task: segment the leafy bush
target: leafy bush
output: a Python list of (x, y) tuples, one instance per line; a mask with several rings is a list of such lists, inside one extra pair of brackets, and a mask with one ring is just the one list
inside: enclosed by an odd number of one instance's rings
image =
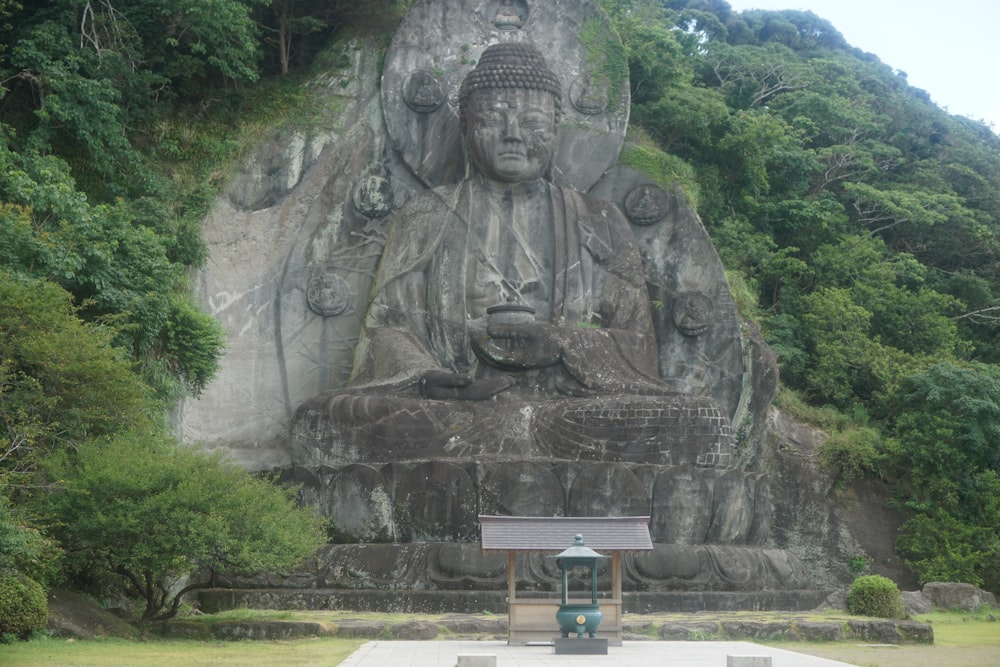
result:
[(867, 557), (862, 553), (857, 553), (851, 557), (849, 561), (849, 566), (851, 571), (856, 577), (861, 575), (868, 568), (869, 562)]
[(849, 421), (845, 414), (830, 406), (819, 407), (808, 403), (802, 394), (782, 383), (773, 404), (784, 414), (799, 422), (827, 430), (838, 429), (848, 425)]
[(178, 445), (155, 434), (138, 433), (80, 443), (75, 453), (64, 453), (47, 461), (53, 475), (64, 483), (47, 497), (48, 509), (57, 525), (56, 532), (66, 550), (69, 567), (86, 582), (108, 574), (120, 577), (127, 593), (145, 603), (142, 621), (165, 620), (175, 616), (185, 593), (212, 585), (213, 574), (221, 572), (237, 575), (287, 571), (312, 554), (324, 541), (324, 521), (311, 510), (296, 507), (295, 490), (284, 490), (267, 480), (258, 479), (220, 457)]
[(43, 584), (51, 584), (58, 572), (62, 553), (55, 543), (38, 530), (27, 523), (16, 509), (12, 509), (8, 498), (0, 492), (0, 561), (4, 566), (18, 571)]
[(902, 604), (901, 596), (897, 586), (891, 579), (878, 575), (865, 575), (857, 578), (853, 583), (847, 597), (848, 610), (853, 614), (881, 618), (905, 618), (906, 614)]
[(901, 528), (896, 544), (896, 551), (916, 576), (920, 585), (932, 581), (962, 582), (985, 587), (989, 590), (996, 590), (1000, 577), (1000, 543), (997, 526), (985, 517), (997, 515), (996, 506), (1000, 505), (1000, 478), (993, 470), (978, 475), (970, 486), (978, 488), (980, 481), (991, 480), (993, 500), (985, 500), (983, 505), (993, 504), (992, 511), (983, 511), (983, 517), (960, 518), (945, 510), (938, 508), (916, 514), (907, 520)]
[(836, 476), (838, 484), (845, 485), (868, 474), (877, 470), (882, 457), (880, 449), (881, 435), (875, 429), (864, 427), (854, 427), (841, 431), (836, 431), (821, 445), (820, 456), (823, 462), (832, 469)]
[(44, 629), (47, 621), (48, 613), (46, 592), (41, 585), (28, 577), (13, 570), (0, 570), (0, 635), (13, 635), (23, 639), (35, 631)]

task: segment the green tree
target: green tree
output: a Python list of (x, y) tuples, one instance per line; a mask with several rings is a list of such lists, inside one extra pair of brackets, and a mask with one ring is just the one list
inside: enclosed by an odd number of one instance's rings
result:
[[(172, 444), (153, 433), (124, 433), (109, 439), (94, 439), (82, 444), (74, 455), (55, 456), (48, 462), (50, 474), (64, 481), (44, 499), (55, 524), (55, 533), (66, 550), (70, 567), (75, 574), (104, 573), (119, 576), (126, 591), (144, 602), (143, 621), (173, 618), (185, 593), (211, 586), (215, 575), (223, 572), (236, 575), (286, 571), (314, 552), (326, 537), (322, 520), (310, 510), (296, 507), (295, 490), (284, 490), (267, 480), (259, 480), (216, 456)], [(175, 586), (186, 576), (188, 581), (178, 590)]]
[(43, 484), (45, 480), (34, 475), (42, 458), (55, 451), (76, 446), (87, 438), (113, 434), (127, 425), (134, 428), (149, 428), (162, 422), (161, 406), (152, 400), (148, 388), (134, 372), (121, 351), (113, 346), (114, 331), (109, 328), (83, 322), (77, 316), (69, 294), (51, 282), (20, 278), (0, 269), (0, 388), (0, 484), (17, 486)]
[(104, 199), (142, 194), (151, 189), (155, 176), (138, 148), (152, 141), (150, 131), (178, 99), (213, 99), (211, 89), (226, 83), (256, 81), (259, 38), (251, 10), (266, 0), (48, 0), (10, 12), (9, 22), (0, 26), (0, 38), (12, 48), (0, 51), (0, 79), (7, 94), (4, 104), (24, 139), (18, 149), (33, 149), (43, 154), (58, 154), (73, 165), (74, 175), (87, 191)]
[(886, 384), (890, 373), (890, 359), (885, 348), (871, 337), (872, 313), (855, 302), (850, 292), (842, 288), (823, 288), (802, 298), (801, 319), (807, 340), (807, 347), (812, 362), (805, 370), (807, 376), (798, 380), (811, 394), (814, 400), (831, 404), (842, 409), (849, 409), (856, 405), (858, 398), (869, 398)]
[(901, 481), (900, 489), (916, 502), (932, 498), (960, 497), (961, 490), (969, 487), (972, 475), (981, 470), (1000, 471), (1000, 376), (995, 367), (977, 364), (962, 366), (951, 364), (937, 364), (906, 379), (893, 401), (896, 413), (893, 419), (895, 470)]
[(348, 3), (344, 0), (269, 0), (266, 9), (258, 10), (259, 19), (258, 23), (263, 35), (263, 41), (272, 47), (277, 54), (280, 74), (284, 76), (288, 74), (292, 63), (303, 49), (303, 45), (307, 38), (338, 24)]
[[(86, 195), (78, 190), (65, 162), (53, 156), (43, 156), (30, 151), (18, 155), (0, 144), (0, 265), (17, 274), (56, 282), (73, 295), (82, 318), (115, 325), (117, 343), (135, 359), (167, 369), (161, 376), (175, 380), (156, 383), (162, 397), (178, 394), (177, 383), (184, 382), (188, 390), (197, 394), (216, 370), (223, 340), (220, 327), (211, 317), (192, 308), (187, 300), (184, 266), (170, 261), (167, 242), (151, 228), (135, 222), (130, 208), (122, 200), (111, 204), (91, 205)], [(146, 375), (151, 380), (159, 376), (152, 372)]]
[(905, 525), (897, 547), (921, 578), (970, 581), (996, 589), (1000, 584), (996, 564), (1000, 555), (1000, 377), (995, 366), (938, 364), (906, 378), (892, 402), (895, 411), (886, 469), (897, 479), (896, 495), (900, 503), (915, 515)]
[(792, 50), (777, 43), (770, 43), (763, 46), (734, 46), (714, 40), (709, 46), (708, 52), (702, 62), (701, 79), (721, 91), (730, 107), (739, 110), (746, 110), (763, 107), (776, 96), (804, 88), (806, 84), (802, 71), (803, 66)]
[(994, 295), (989, 280), (970, 271), (962, 270), (946, 276), (936, 284), (939, 290), (955, 297), (964, 306), (962, 314), (954, 316), (959, 336), (962, 342), (971, 347), (971, 358), (975, 358), (987, 363), (1000, 363), (1000, 298)]
[(23, 515), (23, 511), (12, 507), (9, 499), (0, 493), (0, 560), (6, 569), (12, 569), (44, 585), (51, 584), (57, 578), (61, 559), (61, 551), (55, 543), (27, 521)]
[(852, 300), (872, 314), (870, 332), (882, 344), (909, 354), (934, 357), (936, 361), (952, 358), (957, 344), (957, 328), (951, 316), (959, 311), (960, 304), (956, 299), (927, 287), (929, 269), (909, 254), (890, 251), (878, 237), (845, 235), (836, 243), (819, 247), (811, 258), (815, 279), (819, 284), (850, 289)]

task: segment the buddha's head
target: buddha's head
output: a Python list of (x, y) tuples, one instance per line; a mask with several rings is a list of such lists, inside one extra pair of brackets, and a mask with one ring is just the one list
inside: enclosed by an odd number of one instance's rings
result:
[(511, 183), (535, 180), (548, 174), (557, 144), (557, 131), (561, 110), (561, 90), (559, 81), (535, 46), (524, 43), (503, 42), (489, 47), (485, 50), (474, 69), (463, 81), (459, 96), (460, 114), (467, 151), (475, 168), (486, 178)]

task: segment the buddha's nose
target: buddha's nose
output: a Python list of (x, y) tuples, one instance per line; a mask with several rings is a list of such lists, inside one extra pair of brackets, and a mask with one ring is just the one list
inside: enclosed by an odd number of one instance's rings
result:
[(508, 118), (504, 126), (503, 139), (521, 140), (520, 128), (518, 120), (516, 117)]

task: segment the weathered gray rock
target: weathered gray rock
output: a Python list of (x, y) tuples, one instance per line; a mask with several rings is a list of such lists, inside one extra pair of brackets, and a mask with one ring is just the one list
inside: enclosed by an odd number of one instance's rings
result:
[(55, 637), (86, 639), (93, 639), (99, 637), (115, 637), (135, 639), (140, 632), (126, 621), (96, 604), (93, 600), (78, 593), (60, 588), (52, 588), (47, 593), (48, 609), (48, 619), (45, 629)]
[(327, 634), (326, 629), (321, 623), (302, 621), (256, 621), (252, 622), (238, 621), (222, 621), (212, 625), (211, 630), (213, 636), (218, 639), (229, 640), (283, 640), (295, 638), (318, 636)]
[(335, 633), (337, 637), (348, 638), (373, 638), (383, 636), (391, 624), (389, 621), (381, 620), (345, 620), (337, 623)]
[(837, 641), (841, 640), (843, 636), (843, 632), (839, 623), (829, 622), (797, 621), (795, 624), (795, 634), (801, 639), (805, 641)]
[(766, 470), (770, 477), (771, 501), (773, 509), (769, 544), (788, 550), (800, 558), (812, 577), (814, 587), (833, 589), (848, 586), (855, 576), (850, 568), (851, 559), (858, 554), (866, 554), (874, 573), (892, 578), (902, 588), (916, 587), (915, 577), (904, 566), (895, 552), (895, 538), (906, 517), (891, 508), (888, 487), (876, 480), (861, 480), (843, 489), (836, 486), (834, 477), (823, 464), (818, 454), (827, 434), (796, 422), (777, 409), (772, 409), (758, 461), (761, 470)]
[(901, 620), (896, 622), (896, 626), (899, 633), (902, 638), (903, 643), (911, 643), (932, 644), (934, 641), (934, 634), (932, 625), (910, 620)]
[(160, 625), (157, 632), (162, 636), (167, 638), (206, 641), (213, 639), (212, 629), (209, 625), (201, 622), (183, 619), (179, 621), (175, 619)]
[[(248, 468), (269, 468), (288, 459), (283, 446), (291, 413), (304, 398), (343, 384), (348, 372), (368, 289), (384, 240), (383, 216), (417, 190), (449, 179), (420, 179), (424, 161), (446, 155), (423, 144), (412, 156), (400, 138), (415, 131), (396, 116), (425, 118), (429, 113), (406, 99), (408, 73), (428, 70), (443, 82), (445, 101), (432, 112), (455, 122), (454, 88), (490, 41), (528, 38), (554, 49), (556, 70), (568, 83), (560, 152), (567, 159), (556, 168), (557, 180), (585, 190), (604, 173), (618, 152), (627, 119), (627, 83), (623, 78), (598, 113), (573, 91), (582, 68), (573, 64), (586, 59), (579, 32), (584, 24), (590, 32), (603, 18), (590, 2), (534, 3), (519, 30), (496, 27), (487, 2), (427, 3), (408, 18), (386, 60), (385, 74), (379, 95), (376, 51), (363, 43), (345, 44), (340, 62), (349, 66), (317, 77), (310, 85), (311, 94), (331, 111), (324, 125), (280, 127), (257, 149), (204, 224), (212, 260), (197, 279), (204, 300), (232, 334), (220, 378), (197, 400), (189, 401), (178, 412), (178, 429), (184, 439), (224, 448)], [(701, 323), (683, 320), (684, 335), (663, 352), (675, 367), (663, 376), (675, 374), (683, 358), (697, 360), (678, 389), (719, 395), (729, 411), (737, 409), (745, 376), (738, 325), (719, 260), (695, 215), (672, 194), (663, 215), (634, 226), (645, 233), (676, 228), (677, 249), (669, 257), (646, 253), (654, 273), (666, 269), (682, 277), (671, 290), (695, 312), (705, 303), (700, 294), (715, 304), (707, 336)], [(677, 330), (671, 301), (657, 325), (665, 332)], [(684, 260), (690, 269), (670, 265), (677, 253), (697, 247), (703, 253)], [(703, 347), (710, 340), (728, 340), (729, 352)], [(423, 137), (440, 145), (447, 136), (431, 131)], [(649, 209), (633, 202), (628, 208), (635, 216)], [(682, 355), (679, 350), (696, 339), (702, 341)], [(615, 137), (612, 145), (603, 145), (596, 136)], [(412, 59), (430, 59), (424, 68)], [(707, 358), (715, 370), (701, 368)], [(622, 206), (630, 192), (622, 192)]]
[(452, 615), (441, 619), (439, 624), (450, 632), (456, 635), (505, 635), (508, 630), (508, 622), (506, 617), (495, 617), (489, 618)]
[[(661, 379), (645, 267), (628, 220), (617, 207), (553, 181), (563, 86), (530, 36), (489, 45), (458, 87), (459, 125), (470, 168), (459, 184), (445, 184), (416, 195), (390, 218), (391, 231), (381, 257), (348, 385), (306, 401), (296, 412), (292, 433), (292, 458), (295, 465), (429, 461), (416, 476), (444, 494), (462, 494), (472, 483), (446, 460), (499, 459), (588, 460), (732, 468), (734, 443), (726, 409), (707, 395), (677, 389)], [(589, 467), (587, 488), (617, 487), (617, 494), (599, 493), (599, 500), (615, 499), (615, 506), (589, 505), (595, 495), (570, 492), (570, 514), (627, 513), (644, 505), (645, 489), (623, 467)], [(723, 493), (734, 502), (721, 504), (706, 539), (715, 542), (743, 542), (752, 526), (752, 500), (741, 470), (722, 478)], [(717, 311), (708, 295), (686, 294), (683, 319), (675, 311), (674, 328), (690, 338), (702, 335)], [(401, 539), (463, 539), (462, 534), (441, 532), (464, 522), (461, 515), (437, 520), (428, 534), (410, 530), (410, 521), (396, 523)], [(427, 24), (431, 3), (412, 12), (398, 31), (393, 48), (401, 51), (411, 23)], [(384, 109), (391, 128), (397, 115), (432, 113), (406, 99), (406, 105)], [(389, 51), (382, 91), (394, 88), (386, 80), (414, 65), (396, 61)], [(418, 151), (414, 171), (442, 151), (434, 142)], [(633, 223), (650, 227), (649, 205), (632, 205)], [(559, 3), (535, 7), (525, 28), (543, 25), (541, 15)], [(421, 87), (435, 85), (426, 68), (417, 70)], [(715, 272), (715, 289), (729, 294), (722, 274)], [(433, 43), (424, 32), (418, 54)], [(416, 511), (405, 493), (399, 507)], [(739, 346), (738, 330), (724, 339)], [(590, 7), (576, 5), (575, 11), (585, 15)]]
[(839, 589), (834, 591), (824, 600), (822, 604), (817, 607), (817, 611), (828, 610), (847, 611), (847, 589)]
[[(398, 544), (351, 544), (329, 545), (321, 549), (312, 567), (291, 577), (269, 583), (258, 578), (217, 576), (217, 584), (237, 589), (263, 587), (319, 591), (340, 590), (505, 591), (507, 587), (507, 557), (505, 553), (483, 553), (476, 542), (419, 542)], [(777, 598), (786, 593), (793, 594), (809, 587), (809, 578), (797, 558), (782, 550), (732, 545), (673, 545), (657, 544), (652, 552), (623, 555), (623, 590), (650, 592), (685, 591), (748, 592), (768, 590)], [(562, 573), (551, 559), (539, 552), (519, 557), (515, 580), (518, 589), (529, 591), (558, 591)], [(604, 567), (598, 573), (599, 584), (604, 591), (611, 587), (611, 569)]]
[[(384, 159), (385, 139), (378, 96), (379, 45), (373, 40), (337, 44), (340, 57), (330, 58), (344, 67), (324, 72), (307, 84), (312, 105), (329, 113), (317, 113), (314, 126), (281, 126), (253, 155), (203, 223), (203, 236), (209, 248), (210, 261), (194, 278), (195, 289), (206, 309), (220, 321), (227, 333), (227, 347), (218, 376), (199, 398), (185, 400), (178, 409), (175, 421), (177, 433), (186, 441), (200, 443), (207, 449), (221, 449), (247, 469), (260, 470), (288, 464), (287, 438), (292, 412), (302, 401), (345, 380), (367, 290), (380, 247), (378, 218), (366, 218), (354, 205), (355, 189)], [(323, 316), (310, 306), (310, 283), (322, 288), (328, 272), (346, 272), (345, 309), (336, 317)], [(313, 289), (320, 312), (337, 304), (328, 289)], [(401, 183), (393, 183), (393, 196), (402, 196)], [(404, 169), (397, 174), (397, 180), (406, 178)]]
[(523, 461), (506, 462), (483, 462), (478, 465), (475, 477), (477, 481), (480, 512), (485, 515), (533, 516), (564, 516), (566, 509), (566, 490), (555, 473), (542, 463)]
[(459, 465), (438, 461), (429, 461), (418, 465), (404, 475), (396, 490), (395, 503), (397, 537), (403, 542), (440, 542), (453, 540), (472, 541), (476, 534), (476, 497), (471, 477)]
[[(389, 636), (396, 639), (433, 640), (444, 630), (460, 637), (503, 637), (507, 632), (508, 622), (506, 616), (488, 617), (471, 614), (448, 614), (436, 622), (416, 620), (393, 624), (385, 620), (346, 619), (328, 622), (277, 621), (229, 621), (212, 625), (188, 620), (173, 620), (158, 626), (158, 632), (165, 637), (207, 640), (211, 638), (229, 640), (257, 639), (274, 640), (302, 637), (336, 636), (343, 638), (382, 638)], [(791, 619), (783, 621), (764, 621), (723, 619), (716, 621), (678, 620), (660, 621), (654, 617), (624, 622), (623, 629), (627, 641), (654, 641), (647, 633), (655, 627), (658, 639), (676, 641), (701, 641), (709, 639), (739, 640), (743, 639), (770, 640), (778, 638), (790, 641), (837, 641), (845, 638), (841, 622), (835, 620), (820, 622)], [(933, 643), (933, 629), (929, 625), (912, 621), (881, 621), (855, 623), (860, 633), (850, 630), (851, 638), (882, 643)]]
[(772, 590), (778, 591), (809, 588), (811, 582), (798, 558), (784, 550), (734, 545), (700, 545), (656, 544), (651, 552), (637, 553), (626, 558), (623, 564), (627, 581), (636, 581), (638, 590), (708, 590), (723, 591)]
[(920, 591), (901, 591), (901, 599), (907, 616), (930, 613), (933, 609), (933, 602)]
[[(648, 574), (633, 574), (644, 581), (659, 576), (704, 581), (694, 576), (703, 570), (734, 581), (764, 576), (758, 581), (780, 588), (808, 586), (807, 578), (795, 559), (764, 548), (766, 541), (753, 531), (753, 517), (770, 514), (769, 488), (765, 477), (736, 470), (719, 470), (679, 466), (634, 465), (606, 462), (481, 462), (461, 464), (441, 461), (367, 465), (356, 464), (342, 467), (292, 468), (283, 470), (282, 482), (298, 485), (304, 501), (321, 508), (331, 520), (338, 542), (388, 542), (418, 535), (429, 541), (474, 540), (475, 512), (531, 516), (652, 515), (650, 534), (664, 552), (663, 560), (652, 554), (636, 559)], [(670, 545), (697, 545), (712, 541), (713, 559), (701, 563), (692, 551), (670, 551)], [(734, 556), (741, 565), (715, 565), (727, 545), (748, 547), (753, 556)], [(693, 573), (686, 574), (690, 557)]]
[(922, 587), (922, 593), (936, 607), (940, 609), (959, 609), (969, 611), (974, 611), (985, 605), (989, 605), (995, 607), (997, 603), (994, 595), (971, 584), (965, 583), (937, 582), (929, 582)]
[(270, 138), (264, 140), (242, 166), (238, 177), (232, 182), (227, 191), (231, 203), (240, 209), (258, 211), (274, 206), (298, 186), (309, 169), (314, 166), (326, 148), (337, 140), (334, 132), (308, 128), (288, 126), (278, 128)]
[(897, 644), (902, 643), (933, 643), (933, 631), (932, 626), (914, 621), (900, 620), (849, 620), (847, 623), (850, 636), (865, 642)]
[[(749, 433), (755, 424), (759, 427), (777, 388), (776, 363), (764, 355), (750, 356), (750, 342), (742, 336), (739, 317), (726, 281), (724, 267), (703, 225), (678, 188), (664, 190), (647, 176), (627, 167), (615, 166), (590, 190), (591, 194), (611, 201), (627, 213), (630, 196), (647, 189), (658, 197), (658, 217), (650, 223), (632, 225), (645, 264), (650, 298), (657, 306), (652, 313), (660, 352), (660, 376), (678, 392), (711, 396), (724, 405), (735, 429)], [(752, 414), (750, 408), (763, 406), (765, 410)], [(752, 400), (755, 391), (762, 395), (758, 401)]]
[(794, 636), (791, 621), (729, 621), (721, 621), (721, 627), (724, 634), (729, 638), (765, 640), (784, 640)]
[(720, 633), (720, 625), (716, 622), (695, 622), (681, 624), (669, 623), (665, 623), (660, 627), (659, 634), (660, 638), (664, 640), (677, 641), (684, 641), (692, 639), (705, 639), (717, 637)]
[(632, 634), (636, 636), (643, 636), (653, 625), (652, 621), (648, 620), (623, 620), (622, 627), (623, 632)]
[(438, 628), (435, 624), (425, 621), (407, 621), (390, 626), (390, 631), (393, 637), (400, 640), (430, 640), (436, 638), (439, 632)]
[(286, 470), (285, 483), (301, 485), (302, 491), (300, 496), (305, 503), (319, 508), (323, 515), (335, 519), (332, 528), (338, 541), (347, 541), (367, 543), (392, 541), (394, 533), (393, 506), (389, 491), (389, 484), (381, 470), (360, 464), (355, 464), (340, 468), (311, 470), (300, 468)]
[(902, 642), (902, 637), (897, 628), (897, 623), (893, 621), (881, 620), (849, 620), (847, 624), (851, 636), (865, 642), (878, 643), (897, 644)]

